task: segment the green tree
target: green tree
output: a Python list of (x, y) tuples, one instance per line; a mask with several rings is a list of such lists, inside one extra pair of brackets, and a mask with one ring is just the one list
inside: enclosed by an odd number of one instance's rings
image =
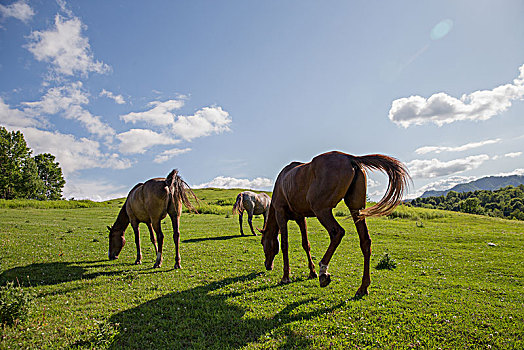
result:
[(66, 182), (63, 177), (62, 170), (59, 165), (60, 164), (54, 160), (56, 159), (54, 155), (47, 153), (43, 153), (34, 157), (38, 171), (39, 177), (43, 183), (43, 190), (42, 194), (43, 198), (51, 200), (61, 199), (62, 195), (62, 189)]
[(30, 165), (31, 151), (28, 147), (22, 133), (19, 131), (8, 132), (6, 128), (0, 126), (0, 198), (7, 199), (12, 199), (17, 197), (24, 196), (23, 176), (24, 172), (28, 173)]
[(42, 180), (39, 175), (38, 170), (37, 164), (34, 158), (30, 157), (25, 160), (23, 168), (22, 167), (21, 181), (18, 187), (18, 193), (17, 197), (42, 200), (46, 198), (43, 195), (45, 188), (44, 182)]

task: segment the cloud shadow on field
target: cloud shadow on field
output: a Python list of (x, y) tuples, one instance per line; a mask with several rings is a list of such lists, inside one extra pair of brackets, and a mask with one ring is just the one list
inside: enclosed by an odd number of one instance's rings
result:
[(291, 302), (270, 318), (262, 318), (244, 317), (249, 310), (230, 300), (234, 298), (250, 297), (254, 294), (277, 286), (262, 286), (235, 291), (235, 284), (257, 279), (260, 273), (251, 273), (243, 276), (228, 278), (184, 291), (171, 293), (114, 315), (108, 320), (113, 324), (119, 324), (119, 333), (114, 339), (110, 349), (131, 348), (145, 348), (186, 349), (190, 348), (209, 349), (235, 349), (243, 347), (275, 329), (282, 328), (279, 338), (279, 343), (284, 339), (283, 347), (304, 348), (312, 345), (310, 340), (304, 335), (295, 332), (286, 325), (296, 321), (306, 321), (339, 308), (342, 304), (306, 312), (294, 312), (297, 308), (316, 301), (312, 298)]

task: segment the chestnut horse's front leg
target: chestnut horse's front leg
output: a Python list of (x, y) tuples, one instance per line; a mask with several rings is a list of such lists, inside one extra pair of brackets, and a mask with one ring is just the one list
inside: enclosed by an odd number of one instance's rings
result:
[(319, 221), (326, 229), (330, 237), (330, 243), (326, 252), (320, 262), (319, 279), (320, 287), (326, 287), (331, 281), (330, 275), (327, 271), (329, 263), (335, 251), (339, 245), (342, 239), (345, 234), (345, 231), (336, 220), (333, 215), (331, 208), (323, 208), (325, 209), (315, 210), (315, 213)]
[(308, 261), (308, 265), (310, 272), (309, 277), (310, 279), (319, 277), (318, 276), (316, 272), (315, 273), (314, 263), (313, 263), (310, 251), (310, 245), (307, 234), (307, 228), (306, 221), (305, 216), (304, 218), (298, 219), (296, 221), (300, 229), (302, 238), (302, 246), (304, 250), (306, 253)]
[(281, 247), (283, 258), (283, 276), (281, 280), (281, 284), (286, 284), (291, 282), (290, 277), (290, 271), (288, 251), (288, 239), (287, 220), (283, 214), (277, 213), (277, 222), (281, 236)]

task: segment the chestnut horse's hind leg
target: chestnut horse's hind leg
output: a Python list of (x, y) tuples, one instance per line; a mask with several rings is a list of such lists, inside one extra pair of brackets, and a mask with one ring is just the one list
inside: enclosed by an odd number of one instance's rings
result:
[(327, 273), (327, 269), (330, 261), (335, 251), (339, 245), (344, 235), (345, 235), (345, 231), (335, 219), (332, 213), (332, 208), (325, 208), (320, 210), (315, 210), (316, 216), (321, 224), (325, 227), (329, 234), (330, 238), (330, 243), (326, 252), (320, 262), (319, 279), (320, 287), (326, 287), (331, 282), (331, 278), (329, 273)]
[(135, 221), (134, 221), (132, 222), (131, 223), (132, 229), (133, 229), (135, 237), (135, 241), (137, 252), (137, 257), (135, 261), (135, 264), (141, 264), (142, 256), (141, 250), (141, 246), (139, 230), (139, 223)]
[(157, 257), (154, 265), (153, 268), (157, 268), (161, 267), (163, 260), (162, 254), (163, 248), (163, 244), (164, 236), (161, 227), (161, 221), (159, 220), (154, 220), (153, 223), (153, 228), (156, 233), (157, 237), (158, 245)]
[(365, 220), (366, 219), (359, 219), (358, 216), (359, 211), (350, 210), (356, 226), (359, 237), (360, 243), (360, 247), (364, 257), (364, 268), (361, 286), (359, 288), (356, 293), (357, 297), (358, 296), (368, 295), (368, 289), (367, 289), (370, 284), (370, 267), (371, 245), (371, 241)]
[(154, 247), (155, 251), (155, 256), (157, 255), (158, 251), (157, 243), (153, 229), (151, 223), (146, 223), (148, 229), (150, 234), (150, 239)]
[(313, 263), (310, 251), (310, 245), (307, 234), (307, 228), (306, 221), (305, 216), (304, 218), (298, 219), (296, 221), (300, 229), (302, 238), (302, 246), (304, 250), (306, 253), (308, 261), (308, 265), (310, 272), (309, 277), (310, 279), (319, 277), (318, 276), (316, 272), (315, 273), (314, 263)]
[(360, 210), (364, 209), (366, 205), (366, 176), (364, 172), (357, 168), (354, 180), (350, 188), (344, 197), (344, 201), (346, 205), (350, 210), (352, 216), (359, 236), (361, 250), (364, 257), (364, 268), (361, 286), (359, 288), (356, 293), (357, 296), (368, 295), (368, 290), (367, 289), (370, 284), (370, 273), (369, 269), (370, 265), (371, 245), (371, 241), (365, 220), (365, 218), (359, 219)]

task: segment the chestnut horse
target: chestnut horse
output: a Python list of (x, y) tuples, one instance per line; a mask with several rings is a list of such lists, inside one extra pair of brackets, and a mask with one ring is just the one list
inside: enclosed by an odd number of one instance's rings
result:
[[(145, 223), (149, 229), (150, 237), (155, 249), (156, 257), (154, 268), (160, 267), (163, 260), (162, 254), (164, 237), (161, 227), (161, 222), (168, 214), (171, 218), (173, 230), (173, 237), (175, 245), (175, 269), (181, 268), (179, 250), (180, 233), (179, 229), (180, 217), (182, 210), (182, 203), (189, 209), (195, 210), (188, 198), (187, 191), (196, 199), (195, 195), (189, 187), (178, 174), (178, 170), (173, 169), (166, 178), (155, 178), (138, 184), (130, 191), (124, 204), (121, 209), (115, 222), (109, 229), (109, 249), (108, 256), (110, 260), (117, 259), (119, 254), (125, 243), (124, 233), (130, 223), (134, 232), (137, 251), (137, 256), (135, 264), (140, 264), (142, 259), (139, 230), (139, 223)], [(153, 233), (156, 232), (157, 240)]]
[(258, 215), (263, 214), (264, 218), (264, 226), (267, 219), (269, 208), (271, 202), (271, 198), (265, 193), (255, 193), (251, 191), (245, 191), (238, 194), (236, 201), (233, 207), (232, 211), (239, 214), (239, 219), (240, 231), (241, 235), (244, 235), (242, 225), (242, 221), (244, 209), (248, 214), (248, 221), (252, 234), (256, 236), (256, 234), (253, 228), (252, 221), (253, 215)]
[[(279, 250), (278, 243), (278, 233), (281, 233), (281, 246), (284, 265), (281, 283), (290, 283), (290, 271), (288, 253), (288, 237), (287, 222), (292, 219), (298, 224), (302, 237), (302, 246), (306, 253), (310, 272), (309, 278), (317, 278), (310, 252), (310, 246), (307, 235), (306, 217), (316, 217), (329, 233), (330, 243), (319, 265), (319, 282), (321, 287), (327, 286), (331, 280), (330, 275), (327, 271), (329, 263), (345, 232), (333, 216), (332, 209), (343, 199), (349, 209), (356, 226), (364, 259), (364, 270), (361, 285), (357, 292), (358, 297), (369, 293), (367, 289), (370, 283), (369, 269), (371, 250), (371, 241), (365, 219), (367, 217), (385, 215), (393, 211), (400, 201), (410, 179), (406, 168), (399, 160), (380, 154), (361, 156), (354, 156), (340, 152), (334, 151), (315, 156), (310, 163), (293, 162), (282, 169), (275, 182), (268, 219), (263, 229), (261, 242), (265, 253), (265, 266), (267, 270), (272, 270), (274, 259)], [(379, 170), (387, 174), (389, 178), (388, 188), (383, 198), (372, 207), (366, 208), (366, 170)]]

